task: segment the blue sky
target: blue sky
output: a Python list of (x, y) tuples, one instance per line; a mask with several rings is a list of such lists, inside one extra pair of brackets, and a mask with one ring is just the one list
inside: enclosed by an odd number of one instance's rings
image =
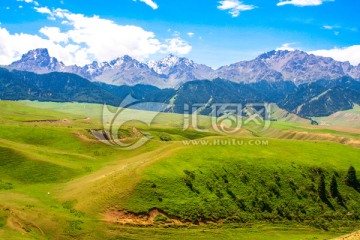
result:
[(25, 51), (42, 46), (49, 48), (51, 54), (68, 64), (76, 64), (81, 65), (93, 60), (106, 61), (118, 55), (127, 54), (143, 61), (160, 58), (170, 53), (185, 56), (197, 62), (206, 64), (215, 68), (242, 60), (251, 59), (264, 52), (276, 49), (299, 49), (325, 56), (329, 56), (342, 61), (350, 61), (355, 65), (360, 63), (360, 0), (287, 0), (283, 2), (279, 0), (223, 0), (184, 0), (180, 1), (158, 0), (105, 0), (101, 1), (89, 0), (84, 1), (74, 0), (2, 0), (0, 6), (0, 64), (7, 64), (21, 55)]

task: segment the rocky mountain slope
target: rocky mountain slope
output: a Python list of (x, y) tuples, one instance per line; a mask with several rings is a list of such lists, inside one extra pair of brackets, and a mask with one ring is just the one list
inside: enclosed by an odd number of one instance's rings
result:
[(40, 74), (54, 72), (62, 72), (67, 70), (66, 66), (61, 62), (59, 62), (56, 58), (52, 57), (51, 58), (47, 49), (34, 49), (36, 50), (32, 50), (27, 53), (23, 55), (21, 59), (10, 64), (10, 67), (19, 70), (37, 73)]
[(298, 87), (296, 92), (287, 95), (285, 99), (279, 102), (279, 106), (300, 116), (307, 117), (319, 117), (328, 116), (336, 112), (352, 109), (356, 105), (360, 104), (360, 82), (347, 77), (343, 77), (332, 81), (321, 80), (316, 82), (301, 85)]
[(286, 81), (291, 81), (298, 85), (304, 83), (313, 82), (322, 79), (330, 80), (345, 76), (349, 76), (355, 79), (360, 78), (360, 65), (356, 67), (351, 65), (349, 62), (337, 62), (331, 58), (321, 57), (306, 53), (298, 50), (292, 51), (288, 51), (272, 51), (261, 55), (255, 59), (250, 61), (244, 61), (220, 68), (217, 72), (217, 76), (226, 79), (238, 82), (257, 82), (262, 80), (275, 81), (283, 80)]
[(265, 80), (270, 82), (285, 81), (291, 81), (298, 85), (323, 79), (328, 80), (339, 78), (345, 76), (349, 76), (355, 79), (360, 79), (360, 65), (356, 66), (352, 66), (349, 62), (340, 62), (336, 61), (331, 58), (320, 57), (297, 50), (295, 51), (272, 51), (261, 55), (255, 59), (250, 61), (243, 61), (226, 66), (221, 67), (215, 70), (205, 65), (195, 63), (191, 60), (170, 55), (159, 61), (150, 61), (147, 63), (142, 63), (128, 56), (124, 56), (109, 62), (98, 63), (97, 61), (82, 67), (76, 66), (66, 66), (55, 58), (51, 57), (46, 49), (36, 49), (24, 54), (20, 60), (11, 64), (10, 67), (14, 69), (38, 73), (61, 72), (65, 72), (74, 73), (92, 81), (96, 81), (116, 85), (127, 85), (132, 86), (138, 84), (147, 84), (163, 88), (178, 88), (184, 83), (195, 80), (213, 79), (220, 78), (240, 83), (253, 83)]
[(206, 65), (198, 64), (186, 58), (180, 58), (174, 55), (170, 55), (159, 61), (149, 61), (148, 64), (149, 67), (159, 74), (167, 76), (169, 82), (171, 86), (179, 87), (181, 84), (190, 80), (209, 79), (213, 79), (216, 75), (214, 70)]
[(57, 72), (45, 74), (38, 74), (29, 72), (0, 68), (0, 100), (32, 100), (62, 102), (69, 102), (73, 101), (95, 103), (105, 103), (117, 106), (129, 95), (144, 103), (155, 102), (167, 105), (166, 112), (184, 113), (184, 105), (194, 106), (198, 103), (199, 112), (204, 115), (209, 115), (217, 104), (222, 103), (229, 104), (234, 103), (243, 105), (257, 103), (275, 103), (287, 111), (303, 117), (317, 117), (328, 116), (336, 112), (351, 109), (356, 105), (360, 105), (360, 82), (349, 77), (345, 77), (333, 80), (322, 80), (297, 86), (291, 81), (263, 81), (247, 84), (242, 82), (238, 83), (222, 79), (208, 80), (197, 80), (184, 83), (177, 89), (161, 89), (154, 86), (139, 84), (132, 86), (118, 86), (95, 82), (95, 83), (74, 74)]

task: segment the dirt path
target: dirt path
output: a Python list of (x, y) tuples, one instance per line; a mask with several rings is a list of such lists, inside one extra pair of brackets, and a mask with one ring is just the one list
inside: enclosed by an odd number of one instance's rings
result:
[(90, 213), (96, 214), (107, 209), (111, 206), (116, 206), (120, 208), (123, 201), (130, 193), (140, 179), (142, 170), (148, 165), (172, 155), (174, 153), (187, 147), (179, 143), (169, 143), (152, 151), (126, 159), (114, 162), (94, 173), (75, 180), (64, 186), (58, 193), (58, 197), (63, 201), (76, 199), (78, 203), (76, 207), (80, 210)]
[(351, 234), (344, 236), (342, 236), (331, 240), (360, 240), (360, 231), (356, 232), (355, 232)]

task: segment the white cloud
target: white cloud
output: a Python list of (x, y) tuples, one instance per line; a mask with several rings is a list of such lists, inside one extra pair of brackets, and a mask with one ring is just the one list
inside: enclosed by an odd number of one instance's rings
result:
[(59, 45), (47, 40), (35, 35), (26, 34), (22, 33), (18, 34), (11, 34), (4, 28), (0, 28), (0, 64), (8, 64), (16, 60), (24, 53), (32, 49), (39, 48), (46, 48), (51, 49), (51, 53), (56, 53), (59, 57), (61, 54), (62, 59), (67, 59), (71, 57), (70, 50), (72, 50), (70, 46), (66, 47), (69, 49), (67, 49)]
[(322, 28), (326, 30), (328, 30), (333, 31), (334, 35), (338, 36), (340, 33), (340, 31), (347, 31), (356, 32), (357, 30), (357, 28), (351, 27), (343, 27), (339, 25), (324, 25)]
[(285, 43), (283, 44), (282, 45), (282, 46), (278, 48), (276, 48), (276, 51), (283, 50), (293, 51), (296, 49), (290, 46), (294, 44), (295, 43)]
[(233, 17), (238, 17), (242, 11), (247, 11), (252, 10), (256, 8), (256, 6), (252, 5), (247, 5), (242, 2), (243, 1), (235, 0), (223, 0), (218, 3), (220, 4), (217, 9), (224, 10), (228, 10), (228, 11), (232, 16)]
[(193, 32), (188, 32), (187, 34), (191, 39), (195, 34)]
[(335, 48), (327, 50), (318, 50), (310, 52), (311, 53), (315, 55), (326, 57), (330, 57), (338, 61), (349, 61), (352, 65), (356, 65), (360, 64), (360, 45), (353, 45), (353, 46), (342, 48)]
[(37, 1), (31, 0), (17, 0), (17, 2), (23, 2), (31, 4), (34, 4), (35, 6), (39, 6), (39, 3)]
[[(356, 66), (360, 63), (360, 45), (355, 45), (351, 46), (342, 48), (332, 48), (334, 49), (321, 50), (307, 51), (307, 53), (317, 55), (317, 56), (330, 57), (337, 61), (345, 62), (348, 61), (353, 65)], [(275, 50), (289, 50), (287, 51), (301, 50), (301, 49), (291, 46), (295, 44), (293, 43), (285, 43), (280, 47)], [(338, 35), (340, 33), (336, 32), (335, 31), (335, 35)]]
[(184, 55), (189, 53), (192, 49), (192, 47), (185, 41), (178, 37), (179, 38), (166, 39), (165, 43), (167, 44), (163, 45), (163, 52), (171, 52), (169, 53)]
[[(152, 0), (140, 0), (140, 2), (143, 2), (155, 10), (158, 9), (158, 5)], [(136, 2), (136, 0), (132, 0), (135, 2)]]
[(277, 6), (292, 5), (301, 7), (308, 6), (317, 6), (321, 5), (325, 2), (332, 2), (335, 0), (281, 0), (277, 5)]
[(54, 19), (56, 27), (52, 26), (45, 26), (40, 29), (38, 34), (33, 35), (22, 33), (11, 34), (7, 29), (0, 27), (0, 64), (8, 64), (20, 58), (21, 54), (36, 48), (48, 48), (51, 55), (68, 65), (72, 64), (83, 65), (95, 61), (109, 61), (124, 55), (129, 55), (139, 60), (144, 60), (153, 54), (166, 52), (170, 52), (180, 54), (186, 54), (191, 51), (191, 47), (186, 41), (182, 40), (179, 36), (170, 38), (163, 41), (157, 39), (154, 33), (133, 25), (120, 25), (110, 20), (101, 18), (97, 16), (89, 17), (79, 14), (72, 13), (67, 10), (60, 9), (52, 10), (46, 7), (37, 8), (33, 8), (41, 14), (45, 14)]
[(326, 25), (322, 27), (324, 28), (322, 29), (331, 30), (335, 28), (336, 27), (332, 26)]
[(56, 27), (42, 27), (39, 32), (43, 34), (51, 41), (55, 43), (68, 43), (69, 38), (68, 34), (64, 33), (62, 33), (60, 28)]
[(34, 7), (35, 10), (39, 13), (52, 15), (52, 14), (51, 10), (47, 7)]

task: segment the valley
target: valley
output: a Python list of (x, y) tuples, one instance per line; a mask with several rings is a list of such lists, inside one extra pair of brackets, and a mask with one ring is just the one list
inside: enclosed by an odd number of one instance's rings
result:
[(5, 0), (0, 3), (0, 240), (278, 240), (360, 240), (360, 40), (359, 0), (288, 0), (258, 1), (254, 0), (170, 1), (161, 0), (81, 1)]

